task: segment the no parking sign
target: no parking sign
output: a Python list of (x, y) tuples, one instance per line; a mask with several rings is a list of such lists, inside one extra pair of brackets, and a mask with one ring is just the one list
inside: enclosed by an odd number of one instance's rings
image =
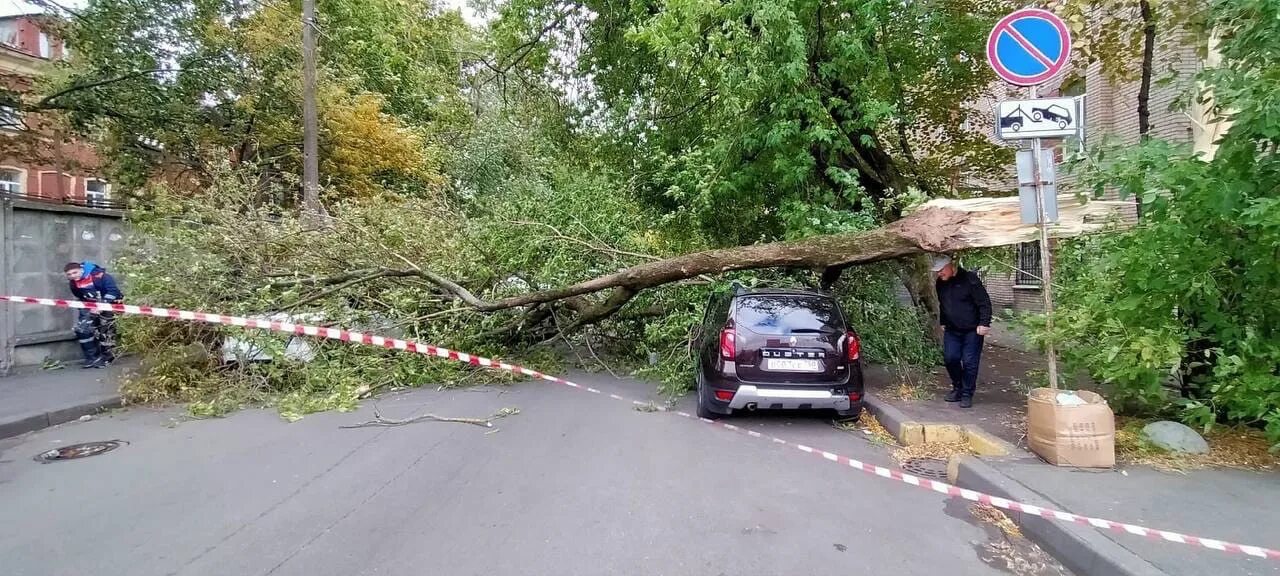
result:
[(1049, 80), (1064, 70), (1070, 58), (1071, 44), (1069, 29), (1059, 17), (1045, 10), (1029, 8), (1018, 10), (1004, 17), (993, 27), (987, 41), (987, 56), (990, 64), (999, 77), (1009, 83), (1019, 86), (1034, 86)]

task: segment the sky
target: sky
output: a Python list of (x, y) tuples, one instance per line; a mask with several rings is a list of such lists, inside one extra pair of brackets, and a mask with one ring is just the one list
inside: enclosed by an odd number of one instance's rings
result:
[[(21, 14), (34, 13), (41, 12), (41, 9), (20, 0), (0, 0), (0, 17)], [(73, 5), (79, 5), (79, 0), (69, 0), (66, 4)]]

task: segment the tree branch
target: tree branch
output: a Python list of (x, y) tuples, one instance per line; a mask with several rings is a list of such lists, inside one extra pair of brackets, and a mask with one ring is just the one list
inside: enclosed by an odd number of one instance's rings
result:
[(333, 294), (355, 285), (379, 278), (389, 276), (392, 271), (385, 269), (381, 269), (331, 288), (327, 289), (283, 307), (279, 311), (284, 312)]
[[(483, 300), (459, 283), (417, 265), (400, 254), (383, 247), (412, 268), (407, 270), (386, 268), (358, 270), (323, 278), (309, 278), (272, 283), (277, 286), (337, 284), (292, 304), (282, 310), (295, 308), (358, 284), (379, 278), (412, 276), (424, 279), (477, 311), (492, 312), (516, 308), (536, 308), (547, 303), (569, 300), (565, 305), (580, 315), (567, 330), (595, 323), (619, 311), (642, 290), (703, 276), (733, 271), (772, 268), (802, 268), (830, 270), (928, 252), (948, 252), (964, 249), (1014, 244), (1038, 238), (1037, 227), (1021, 224), (1017, 197), (932, 200), (907, 217), (876, 229), (853, 233), (818, 236), (797, 240), (702, 251), (669, 258), (653, 260), (568, 286), (535, 291), (496, 300)], [(1050, 232), (1055, 237), (1069, 237), (1099, 230), (1109, 226), (1126, 202), (1095, 201), (1084, 203), (1066, 195), (1060, 199), (1059, 221)], [(511, 324), (489, 331), (484, 337), (510, 333), (538, 325), (550, 315), (550, 309), (530, 310)], [(589, 305), (579, 297), (611, 289), (611, 295), (602, 303)]]
[(530, 221), (508, 220), (507, 223), (516, 225), (541, 227), (550, 230), (553, 235), (552, 237), (579, 245), (594, 251), (605, 253), (616, 256), (628, 256), (653, 261), (658, 261), (662, 259), (652, 255), (633, 252), (617, 249), (604, 244), (596, 245), (582, 239), (564, 234), (557, 228), (550, 224), (540, 222)]
[(158, 73), (169, 72), (182, 72), (184, 69), (168, 68), (158, 68), (138, 71), (116, 77), (83, 84), (76, 84), (44, 97), (33, 105), (30, 109), (35, 110), (45, 109), (51, 106), (53, 101), (71, 93), (95, 88), (131, 79)]
[(327, 277), (318, 277), (298, 278), (273, 282), (266, 285), (267, 288), (281, 288), (302, 285), (312, 285), (325, 286), (343, 282), (382, 270), (386, 271), (389, 269), (361, 269), (353, 271), (347, 272)]
[(638, 290), (623, 286), (615, 289), (607, 300), (602, 303), (589, 308), (564, 330), (564, 332), (571, 332), (581, 327), (599, 322), (619, 311), (638, 294)]
[[(634, 292), (707, 274), (719, 274), (730, 271), (783, 267), (798, 268), (828, 268), (875, 262), (926, 252), (947, 252), (964, 249), (1014, 244), (1035, 239), (1038, 233), (1035, 227), (1021, 224), (1017, 197), (931, 201), (907, 217), (880, 228), (861, 232), (811, 237), (805, 239), (703, 251), (641, 264), (565, 287), (536, 291), (495, 301), (482, 300), (458, 284), (427, 270), (421, 270), (420, 275), (480, 311), (487, 312), (548, 303), (614, 288), (625, 288)], [(1056, 237), (1067, 237), (1103, 229), (1125, 202), (1093, 201), (1084, 204), (1069, 196), (1060, 199), (1060, 220), (1051, 232)]]
[(547, 33), (563, 24), (565, 20), (580, 9), (578, 4), (561, 13), (553, 20), (547, 24), (532, 38), (513, 49), (509, 61), (500, 67), (500, 73), (504, 74), (520, 63), (532, 52), (534, 47), (540, 42)]

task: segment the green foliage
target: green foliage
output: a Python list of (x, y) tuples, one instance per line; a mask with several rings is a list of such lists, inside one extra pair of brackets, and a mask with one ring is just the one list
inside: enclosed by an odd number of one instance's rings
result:
[(1107, 184), (1142, 199), (1143, 221), (1134, 228), (1067, 244), (1061, 254), (1054, 333), (1040, 336), (1054, 338), (1065, 359), (1115, 387), (1117, 398), (1137, 409), (1160, 410), (1170, 403), (1168, 385), (1178, 385), (1184, 396), (1172, 400), (1187, 422), (1207, 427), (1222, 419), (1264, 426), (1273, 442), (1280, 442), (1280, 232), (1280, 118), (1275, 115), (1280, 78), (1280, 7), (1268, 1), (1223, 1), (1215, 4), (1215, 18), (1222, 35), (1223, 68), (1209, 70), (1202, 76), (1221, 109), (1228, 112), (1232, 124), (1212, 159), (1201, 158), (1181, 147), (1156, 140), (1124, 149), (1104, 146), (1090, 152), (1083, 181), (1101, 191)]
[[(1112, 82), (1135, 81), (1141, 75), (1144, 23), (1139, 0), (1050, 0), (1047, 7), (1066, 21), (1072, 33), (1073, 47), (1073, 69), (1083, 71), (1095, 63), (1105, 78)], [(1207, 37), (1207, 19), (1212, 1), (1194, 0), (1190, 2), (1147, 1), (1151, 21), (1155, 28), (1155, 49), (1160, 60), (1153, 62), (1155, 78), (1167, 82), (1179, 79), (1166, 73), (1189, 62), (1178, 62), (1178, 52), (1189, 40)], [(1167, 65), (1169, 71), (1160, 68)]]
[[(960, 127), (958, 104), (989, 81), (980, 46), (997, 6), (967, 0), (943, 3), (774, 1), (616, 6), (521, 0), (508, 3), (488, 37), (476, 38), (452, 12), (408, 0), (319, 1), (321, 164), (331, 222), (315, 230), (293, 214), (299, 170), (299, 14), (296, 2), (98, 0), (68, 27), (77, 56), (46, 88), (46, 94), (78, 86), (55, 100), (85, 134), (100, 134), (116, 180), (149, 200), (130, 216), (137, 245), (116, 264), (136, 303), (253, 315), (289, 312), (329, 325), (369, 329), (550, 369), (570, 357), (587, 366), (640, 373), (674, 394), (693, 383), (689, 339), (710, 290), (726, 290), (730, 280), (773, 285), (811, 280), (812, 271), (770, 271), (694, 279), (644, 291), (607, 320), (579, 323), (608, 293), (482, 314), (423, 276), (424, 271), (447, 277), (485, 301), (579, 282), (640, 263), (702, 249), (874, 228), (965, 175), (977, 175), (1007, 160), (1006, 153)], [(243, 405), (274, 403), (288, 419), (322, 409), (349, 409), (365, 394), (392, 386), (483, 382), (507, 377), (435, 359), (335, 343), (319, 343), (310, 362), (288, 360), (283, 336), (150, 320), (128, 322), (126, 346), (143, 356), (147, 373), (125, 389), (132, 399), (189, 401), (193, 413), (212, 416)], [(873, 360), (900, 365), (937, 361), (914, 311), (894, 299), (895, 265), (848, 271), (837, 289)], [(251, 340), (271, 361), (222, 363), (222, 344), (229, 335)], [(177, 166), (197, 172), (194, 187), (156, 168)], [(165, 152), (139, 149), (137, 136), (156, 138)], [(157, 68), (181, 69), (119, 78), (118, 74)]]
[(909, 303), (903, 303), (896, 292), (902, 264), (882, 263), (845, 270), (835, 292), (851, 325), (860, 335), (865, 358), (868, 362), (899, 367), (936, 365), (941, 359), (939, 346), (924, 337), (927, 323), (931, 328), (933, 322), (923, 319)]
[[(521, 63), (533, 73), (573, 86), (576, 79), (590, 78), (590, 98), (578, 98), (583, 124), (599, 130), (601, 159), (637, 175), (634, 191), (641, 199), (692, 224), (716, 244), (729, 245), (867, 227), (899, 213), (887, 200), (913, 187), (935, 194), (950, 193), (947, 183), (955, 176), (988, 174), (1009, 161), (1008, 154), (976, 131), (964, 129), (965, 103), (991, 83), (981, 50), (991, 22), (1006, 6), (988, 2), (942, 2), (763, 0), (613, 4), (516, 0), (504, 6), (493, 33), (500, 48), (528, 55)], [(541, 39), (548, 45), (521, 52), (530, 38)]]
[[(336, 274), (385, 268), (389, 261), (404, 267), (421, 263), (439, 273), (466, 279), (475, 267), (462, 247), (466, 217), (432, 200), (379, 198), (338, 205), (341, 216), (328, 228), (308, 228), (295, 217), (250, 202), (258, 192), (239, 172), (223, 169), (208, 191), (179, 195), (163, 190), (154, 191), (155, 204), (130, 212), (134, 243), (114, 264), (134, 303), (253, 316), (287, 309), (305, 322), (365, 329), (387, 335), (397, 335), (497, 356), (503, 349), (477, 335), (509, 318), (502, 315), (485, 316), (462, 310), (418, 280), (369, 280), (330, 292), (341, 280), (319, 281)], [(507, 380), (507, 376), (421, 356), (339, 343), (314, 343), (316, 357), (304, 364), (285, 357), (287, 337), (222, 326), (128, 318), (122, 327), (125, 348), (142, 356), (145, 374), (124, 389), (136, 401), (189, 401), (194, 414), (210, 415), (250, 404), (276, 403), (289, 419), (320, 409), (350, 409), (361, 395), (383, 387)], [(221, 363), (222, 345), (228, 337), (246, 338), (272, 361)], [(554, 356), (532, 353), (525, 358), (535, 366), (553, 367)]]
[[(33, 109), (61, 111), (74, 130), (95, 141), (118, 193), (138, 193), (157, 172), (194, 179), (196, 188), (209, 182), (227, 157), (254, 169), (264, 183), (295, 184), (300, 171), (301, 103), (300, 5), (295, 1), (181, 0), (96, 0), (66, 18), (62, 31), (74, 54), (30, 98)], [(434, 3), (403, 0), (323, 0), (318, 3), (318, 104), (321, 121), (321, 157), (330, 198), (372, 194), (381, 190), (409, 191), (438, 190), (442, 185), (443, 144), (470, 124), (461, 87), (462, 48), (473, 41), (456, 11), (443, 11)], [(287, 188), (279, 202), (291, 202), (295, 194)]]

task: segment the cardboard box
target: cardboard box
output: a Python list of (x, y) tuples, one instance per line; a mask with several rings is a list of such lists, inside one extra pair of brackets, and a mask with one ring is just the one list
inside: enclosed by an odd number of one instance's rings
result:
[(1038, 388), (1031, 391), (1028, 398), (1028, 440), (1031, 450), (1053, 465), (1072, 467), (1105, 468), (1115, 466), (1115, 430), (1114, 415), (1104, 399), (1096, 393), (1085, 391), (1075, 391), (1076, 395), (1086, 403), (1078, 405), (1061, 405), (1056, 400), (1056, 394), (1064, 391), (1045, 388)]

